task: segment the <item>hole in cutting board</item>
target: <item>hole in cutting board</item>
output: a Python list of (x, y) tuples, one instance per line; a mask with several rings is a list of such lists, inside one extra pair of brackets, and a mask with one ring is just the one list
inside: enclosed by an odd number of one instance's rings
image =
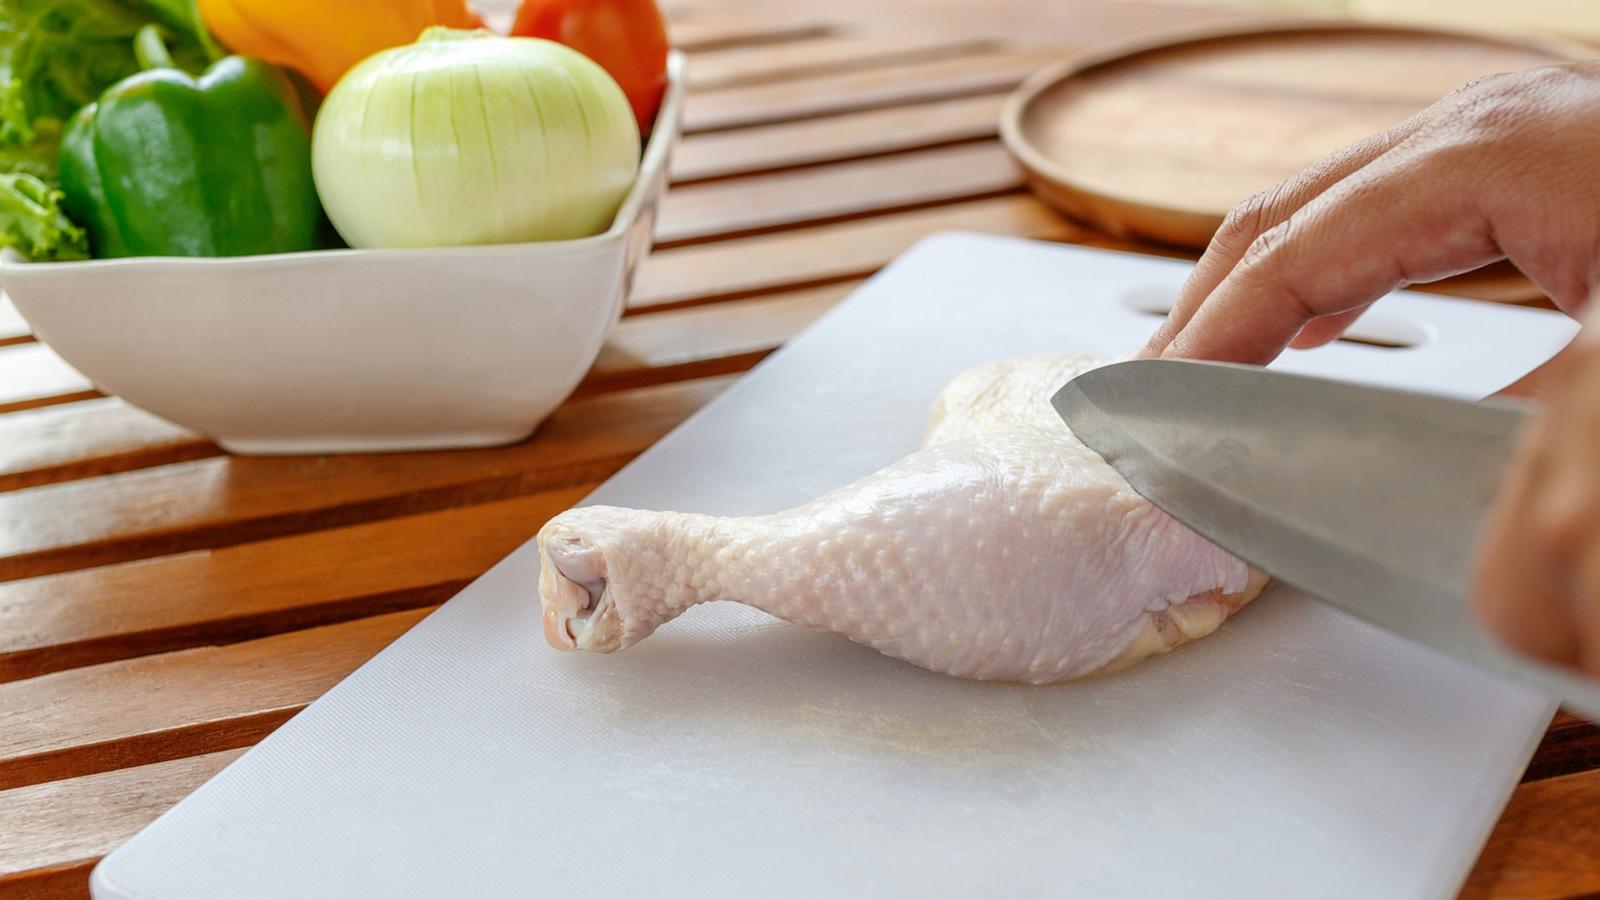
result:
[[(1370, 311), (1355, 322), (1337, 341), (1385, 350), (1410, 349), (1426, 343), (1430, 337), (1423, 325), (1404, 319)], [(1152, 288), (1132, 289), (1120, 298), (1123, 305), (1134, 312), (1153, 317), (1165, 317), (1173, 307), (1174, 298), (1167, 290)]]

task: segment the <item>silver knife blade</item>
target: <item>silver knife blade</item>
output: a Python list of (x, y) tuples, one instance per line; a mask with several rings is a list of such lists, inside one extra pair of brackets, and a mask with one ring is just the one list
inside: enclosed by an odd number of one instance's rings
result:
[(1142, 360), (1110, 364), (1075, 377), (1052, 398), (1052, 405), (1078, 438), (1105, 458), (1142, 496), (1229, 552), (1287, 583), (1385, 629), (1463, 660), (1521, 679), (1589, 717), (1600, 719), (1600, 682), (1508, 652), (1481, 631), (1467, 603), (1473, 554), (1479, 531), (1530, 407), (1502, 402), (1476, 403), (1220, 363)]

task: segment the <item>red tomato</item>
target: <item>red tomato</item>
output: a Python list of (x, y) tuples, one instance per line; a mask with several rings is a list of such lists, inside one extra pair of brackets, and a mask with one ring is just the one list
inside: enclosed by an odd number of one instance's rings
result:
[(641, 133), (646, 135), (659, 107), (665, 87), (668, 42), (665, 24), (654, 0), (525, 0), (518, 12), (511, 33), (516, 36), (538, 37), (558, 41), (588, 56), (604, 68), (621, 85), (637, 117)]

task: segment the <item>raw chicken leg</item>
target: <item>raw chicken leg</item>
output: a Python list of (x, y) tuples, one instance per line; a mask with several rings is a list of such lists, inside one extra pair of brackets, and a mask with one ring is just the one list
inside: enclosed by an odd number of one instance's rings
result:
[(1078, 442), (1047, 404), (1051, 392), (1098, 361), (1084, 357), (1048, 357), (984, 365), (957, 377), (936, 400), (923, 449), (867, 478), (797, 508), (767, 516), (732, 518), (599, 507), (573, 509), (552, 519), (539, 533), (544, 636), (556, 648), (607, 652), (628, 648), (697, 602), (723, 599), (741, 601), (791, 622), (839, 634), (925, 668), (961, 677), (1046, 683), (1114, 670), (1206, 635), (1259, 592), (1266, 579), (1140, 498), (1101, 458)]

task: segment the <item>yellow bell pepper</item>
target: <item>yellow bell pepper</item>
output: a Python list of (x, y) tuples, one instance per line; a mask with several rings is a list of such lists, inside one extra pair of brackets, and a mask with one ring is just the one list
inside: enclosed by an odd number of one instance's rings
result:
[(290, 67), (304, 74), (325, 94), (350, 67), (377, 51), (414, 42), (425, 28), (436, 25), (464, 28), (482, 27), (482, 22), (463, 0), (233, 0), (198, 0), (198, 6), (206, 25), (219, 40), (235, 53)]

